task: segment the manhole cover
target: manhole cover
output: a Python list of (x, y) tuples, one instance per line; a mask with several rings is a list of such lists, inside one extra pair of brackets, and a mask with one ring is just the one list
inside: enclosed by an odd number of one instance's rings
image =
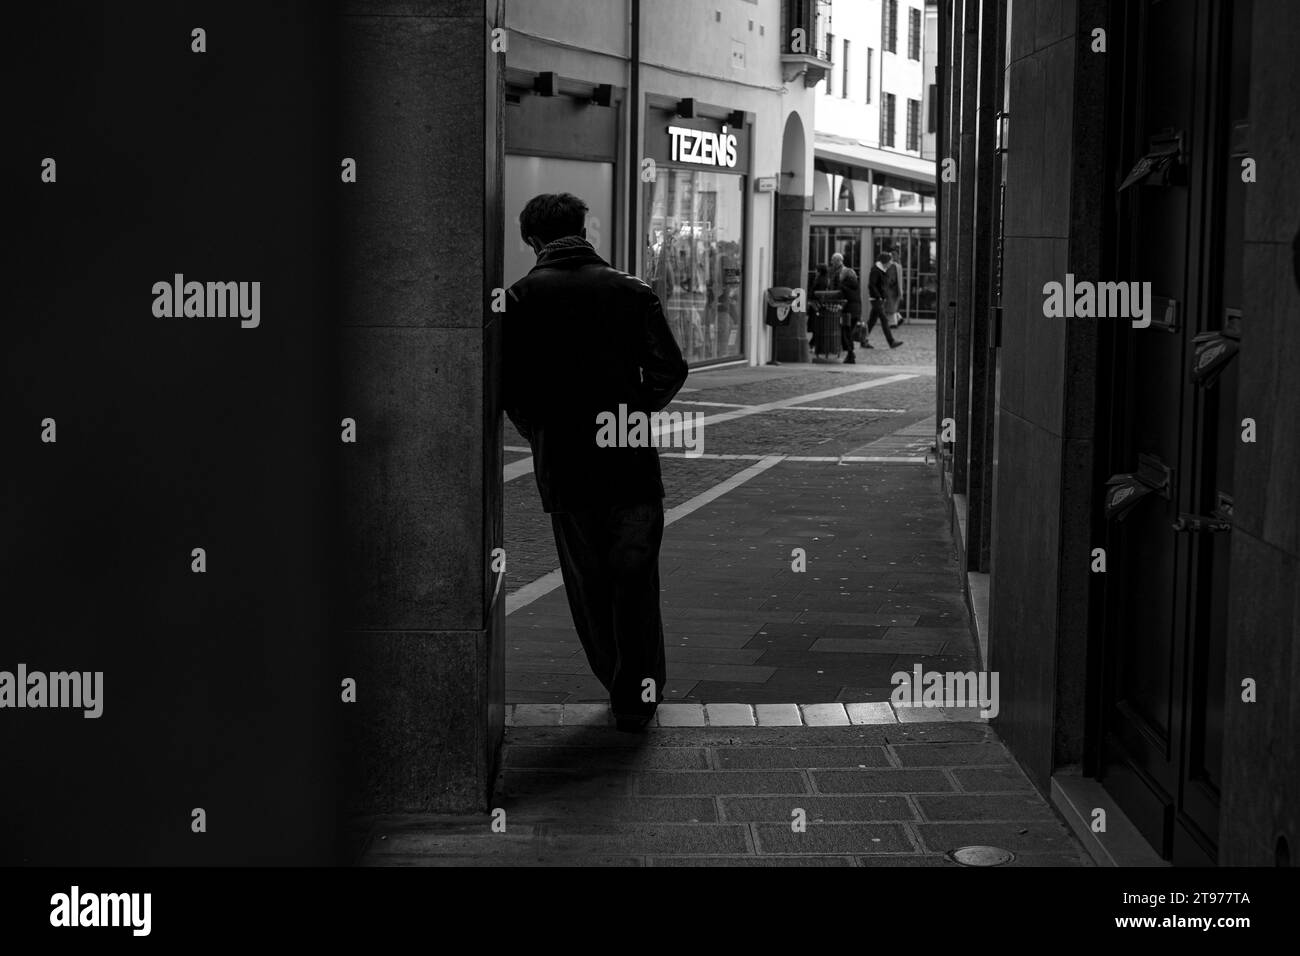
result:
[(1012, 861), (1016, 858), (1012, 852), (995, 846), (978, 845), (964, 847), (954, 850), (949, 853), (950, 858), (961, 865), (979, 867), (999, 866)]

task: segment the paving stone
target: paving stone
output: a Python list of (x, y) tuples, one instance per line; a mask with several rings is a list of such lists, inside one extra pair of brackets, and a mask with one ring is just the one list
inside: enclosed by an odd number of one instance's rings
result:
[(713, 823), (720, 821), (714, 797), (653, 797), (590, 799), (552, 799), (544, 797), (532, 797), (518, 802), (508, 800), (502, 803), (509, 823), (517, 822), (531, 826), (540, 823), (599, 823), (603, 822), (632, 823)]
[(718, 798), (723, 818), (729, 823), (752, 822), (792, 823), (792, 810), (799, 807), (805, 811), (807, 822), (914, 821), (919, 818), (906, 798), (901, 796), (819, 796), (806, 794), (777, 797), (751, 797), (729, 796)]
[(751, 705), (741, 704), (709, 703), (705, 705), (705, 712), (708, 724), (712, 726), (754, 726), (757, 722)]
[(804, 775), (797, 771), (780, 771), (651, 772), (639, 775), (636, 780), (636, 791), (639, 796), (758, 794), (800, 794), (808, 792)]
[(582, 773), (572, 772), (521, 770), (506, 770), (498, 776), (497, 798), (503, 800), (519, 800), (535, 797), (545, 797), (559, 799), (605, 799), (628, 795), (632, 786), (633, 774), (617, 770)]
[(864, 770), (825, 770), (813, 771), (809, 774), (816, 792), (826, 794), (863, 793), (906, 793), (951, 792), (955, 789), (944, 773), (938, 770), (920, 770), (881, 768)]
[(754, 706), (758, 726), (802, 726), (802, 716), (796, 703), (759, 703)]
[(705, 726), (706, 722), (704, 712), (703, 705), (690, 703), (663, 703), (656, 709), (656, 725), (663, 727), (686, 726)]
[(562, 705), (545, 703), (536, 704), (528, 703), (516, 704), (514, 716), (514, 726), (560, 725), (562, 710)]
[(882, 637), (823, 637), (814, 642), (810, 650), (814, 653), (860, 654), (866, 656), (907, 653), (926, 654), (939, 654), (948, 643), (933, 639), (927, 640), (907, 638)]
[(471, 856), (391, 854), (368, 856), (359, 864), (364, 867), (495, 867), (506, 865), (513, 867), (547, 867), (560, 866), (583, 867), (639, 867), (645, 865), (641, 856), (602, 856), (538, 859), (531, 851), (531, 843), (528, 851), (503, 863), (502, 859), (480, 854)]
[(1054, 813), (1041, 796), (1036, 793), (999, 795), (990, 794), (953, 796), (922, 795), (915, 798), (924, 818), (929, 822), (968, 821), (1013, 821), (1043, 819), (1055, 819)]
[(809, 726), (827, 726), (846, 725), (850, 723), (848, 715), (843, 705), (839, 703), (825, 703), (823, 704), (802, 704), (801, 708), (805, 724)]
[(844, 704), (851, 724), (893, 724), (897, 722), (894, 712), (888, 702), (852, 702)]
[(809, 823), (805, 832), (794, 832), (788, 823), (783, 825), (759, 824), (755, 828), (759, 853), (799, 853), (832, 854), (874, 852), (917, 853), (916, 849), (908, 838), (905, 829), (901, 825), (888, 823), (872, 824), (855, 823), (823, 824)]
[(844, 856), (788, 856), (766, 855), (762, 856), (699, 857), (672, 857), (664, 858), (652, 857), (647, 865), (658, 867), (781, 867), (785, 866), (802, 867), (849, 867), (854, 865), (853, 858)]
[(677, 824), (637, 824), (621, 825), (580, 824), (576, 825), (539, 827), (539, 838), (543, 845), (538, 851), (539, 858), (624, 854), (730, 854), (751, 852), (748, 829), (744, 826)]
[(713, 749), (720, 769), (844, 768), (881, 767), (890, 766), (884, 748), (877, 746), (843, 747), (799, 747), (721, 747)]
[(908, 767), (990, 765), (1011, 764), (1013, 760), (1001, 743), (935, 743), (931, 744), (898, 744), (893, 748), (901, 766)]
[(955, 768), (951, 771), (962, 791), (978, 792), (1031, 791), (1034, 787), (1027, 777), (1014, 765), (1004, 767), (979, 767)]
[(596, 704), (568, 703), (563, 708), (561, 726), (604, 726), (613, 723), (613, 717), (607, 704)]
[(666, 747), (624, 748), (580, 747), (547, 747), (511, 746), (505, 749), (504, 763), (507, 769), (544, 769), (548, 770), (587, 771), (598, 769), (621, 770), (669, 769), (678, 770), (708, 769), (709, 765), (704, 748)]

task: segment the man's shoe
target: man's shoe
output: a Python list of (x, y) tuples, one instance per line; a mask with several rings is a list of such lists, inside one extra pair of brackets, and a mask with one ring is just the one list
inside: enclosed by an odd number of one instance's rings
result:
[(896, 348), (902, 345), (904, 343), (900, 340), (897, 340), (889, 344), (891, 349)]
[(844, 364), (856, 364), (855, 357), (853, 353), (849, 353), (844, 360)]

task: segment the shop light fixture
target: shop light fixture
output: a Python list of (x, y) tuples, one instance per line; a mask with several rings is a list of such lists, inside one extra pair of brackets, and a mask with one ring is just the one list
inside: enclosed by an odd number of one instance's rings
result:
[(599, 84), (594, 88), (592, 99), (592, 104), (603, 107), (609, 107), (612, 103), (613, 89), (612, 84)]
[(692, 98), (685, 98), (678, 101), (676, 108), (676, 115), (682, 118), (693, 119), (696, 115), (695, 100)]
[(746, 115), (744, 110), (733, 110), (728, 117), (728, 124), (734, 128), (743, 128), (745, 124)]

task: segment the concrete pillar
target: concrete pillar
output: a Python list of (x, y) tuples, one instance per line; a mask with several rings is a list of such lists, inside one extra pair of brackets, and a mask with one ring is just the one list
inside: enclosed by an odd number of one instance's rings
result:
[(343, 539), (342, 583), (344, 675), (357, 681), (357, 702), (348, 706), (344, 790), (351, 812), (486, 811), (503, 731), (503, 594), (490, 570), (489, 553), (501, 544), (501, 419), (498, 401), (499, 323), (490, 309), (491, 288), (501, 285), (501, 55), (489, 51), (491, 29), (501, 21), (500, 0), (344, 2), (340, 15), (340, 156), (357, 160), (357, 182), (338, 185), (340, 217), (341, 402), (337, 417), (356, 420), (356, 444), (340, 444)]
[[(808, 297), (813, 296), (808, 278), (807, 248), (813, 199), (811, 195), (781, 193), (777, 197), (779, 208), (773, 254), (773, 285), (805, 289)], [(775, 358), (782, 361), (809, 362), (806, 319), (792, 317), (789, 325), (775, 330), (774, 336)]]

